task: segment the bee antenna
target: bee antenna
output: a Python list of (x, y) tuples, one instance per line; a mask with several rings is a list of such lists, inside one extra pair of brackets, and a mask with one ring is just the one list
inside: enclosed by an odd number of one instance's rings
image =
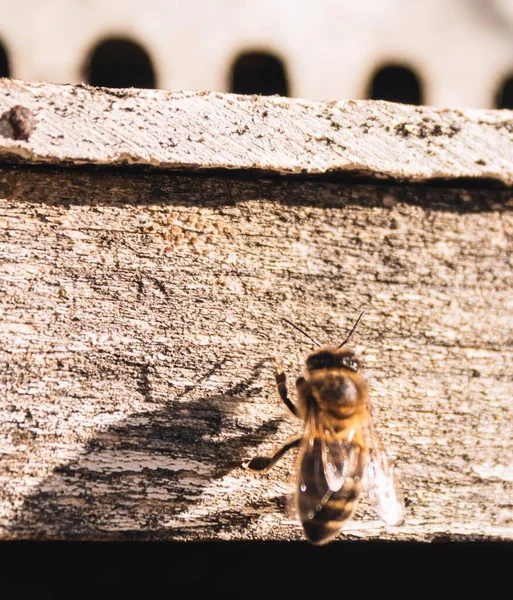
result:
[(349, 334), (346, 338), (338, 347), (339, 348), (343, 347), (349, 340), (356, 329), (358, 325), (366, 311), (364, 309), (360, 315), (354, 325)]
[(315, 344), (318, 346), (322, 346), (321, 345), (318, 341), (313, 338), (306, 332), (287, 319), (286, 318), (282, 318), (283, 321), (290, 325), (304, 335), (309, 339)]

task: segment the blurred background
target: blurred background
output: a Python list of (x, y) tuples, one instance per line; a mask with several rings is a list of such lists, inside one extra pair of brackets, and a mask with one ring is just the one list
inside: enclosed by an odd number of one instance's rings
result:
[(0, 76), (47, 82), (87, 82), (94, 85), (269, 94), (328, 100), (344, 98), (372, 98), (419, 104), (489, 108), (513, 108), (513, 0), (121, 0), (0, 0), (2, 15), (0, 26)]

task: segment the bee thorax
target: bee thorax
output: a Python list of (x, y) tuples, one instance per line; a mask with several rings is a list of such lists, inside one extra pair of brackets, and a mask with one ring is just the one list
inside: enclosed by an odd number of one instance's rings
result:
[(347, 416), (355, 410), (358, 398), (358, 391), (354, 382), (348, 377), (335, 373), (327, 373), (323, 374), (319, 373), (320, 376), (313, 377), (310, 382), (312, 393), (318, 405), (322, 408), (328, 410), (340, 408), (343, 409), (344, 416)]

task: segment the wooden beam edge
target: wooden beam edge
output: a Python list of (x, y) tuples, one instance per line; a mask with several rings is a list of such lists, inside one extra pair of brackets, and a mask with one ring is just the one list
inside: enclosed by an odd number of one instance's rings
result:
[(209, 92), (176, 92), (154, 90), (94, 88), (86, 85), (61, 85), (0, 79), (0, 163), (23, 163), (61, 166), (88, 165), (128, 166), (136, 165), (173, 170), (221, 169), (262, 171), (280, 174), (343, 174), (416, 182), (465, 179), (493, 180), (508, 186), (513, 186), (513, 110), (439, 109), (377, 101), (349, 100), (319, 102), (279, 97), (244, 96)]

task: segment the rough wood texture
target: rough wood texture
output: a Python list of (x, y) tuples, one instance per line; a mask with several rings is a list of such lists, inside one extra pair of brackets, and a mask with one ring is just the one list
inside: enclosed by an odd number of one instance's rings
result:
[(292, 456), (265, 477), (246, 472), (240, 465), (256, 454), (269, 452), (301, 426), (287, 417), (275, 394), (270, 354), (282, 357), (293, 382), (311, 345), (279, 320), (285, 316), (299, 323), (323, 341), (339, 342), (362, 307), (369, 311), (353, 340), (366, 364), (379, 430), (397, 464), (407, 501), (406, 525), (387, 531), (362, 502), (345, 538), (412, 540), (476, 538), (513, 539), (512, 483), (513, 307), (513, 220), (511, 191), (351, 185), (281, 179), (256, 181), (198, 176), (3, 169), (0, 173), (0, 470), (0, 529), (2, 538), (79, 539), (301, 539), (301, 528), (284, 509)]
[[(275, 97), (238, 96), (219, 93), (97, 89), (85, 86), (39, 84), (0, 79), (0, 157), (5, 161), (27, 161), (31, 163), (73, 164), (146, 165), (169, 169), (247, 169), (285, 173), (339, 173), (382, 178), (416, 180), (472, 178), (491, 179), (513, 186), (513, 111), (503, 111), (438, 109), (368, 101), (313, 102)], [(17, 106), (32, 111), (34, 122), (20, 123), (11, 110)]]

